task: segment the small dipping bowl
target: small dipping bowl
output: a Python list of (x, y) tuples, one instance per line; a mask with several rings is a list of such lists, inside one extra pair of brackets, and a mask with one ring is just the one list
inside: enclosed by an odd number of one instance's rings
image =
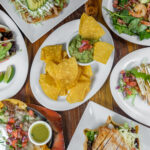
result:
[[(52, 136), (52, 129), (48, 123), (44, 121), (37, 121), (35, 122), (29, 127), (28, 134), (29, 139), (34, 145), (41, 146), (46, 144), (51, 140)], [(44, 126), (43, 125), (45, 126), (45, 131), (46, 129), (48, 133), (49, 131), (49, 135), (48, 136), (44, 141), (40, 142), (36, 141), (33, 136), (33, 132), (32, 134), (34, 127), (38, 127), (36, 126), (40, 125)], [(39, 131), (39, 136), (40, 138), (40, 132), (42, 131)], [(37, 138), (38, 140), (38, 137), (36, 137)]]
[[(67, 49), (67, 53), (69, 58), (73, 56), (71, 56), (69, 50), (69, 46), (72, 40), (80, 33), (77, 32), (79, 31), (75, 32), (71, 35), (67, 41), (67, 45), (66, 43)], [(94, 60), (88, 63), (82, 63), (78, 61), (76, 62), (81, 66), (87, 66), (92, 65), (95, 61)]]

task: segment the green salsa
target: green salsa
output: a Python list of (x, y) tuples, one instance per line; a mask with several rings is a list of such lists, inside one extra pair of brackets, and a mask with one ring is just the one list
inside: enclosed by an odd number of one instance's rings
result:
[(43, 143), (44, 142), (48, 139), (49, 135), (49, 131), (47, 127), (43, 124), (37, 124), (33, 126), (31, 130), (31, 135), (33, 140), (39, 143)]
[(98, 41), (100, 40), (85, 39), (83, 38), (79, 35), (77, 35), (77, 36), (73, 38), (73, 39), (70, 43), (68, 48), (69, 50), (70, 55), (73, 57), (75, 57), (78, 62), (84, 63), (88, 63), (93, 61), (94, 45), (97, 41)]

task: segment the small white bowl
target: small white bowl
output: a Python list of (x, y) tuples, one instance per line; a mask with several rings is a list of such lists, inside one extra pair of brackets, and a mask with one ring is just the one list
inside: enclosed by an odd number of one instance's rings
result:
[[(69, 37), (69, 39), (67, 41), (66, 48), (67, 46), (66, 51), (67, 49), (67, 53), (70, 59), (71, 56), (72, 57), (69, 52), (69, 45), (72, 40), (79, 34), (78, 31), (74, 33)], [(76, 62), (81, 66), (87, 66), (92, 65), (95, 61), (94, 60), (88, 63), (82, 63), (78, 61)]]
[[(48, 123), (44, 121), (37, 121), (35, 122), (29, 127), (28, 134), (29, 139), (34, 145), (41, 146), (46, 144), (51, 140), (52, 136), (52, 129)], [(49, 131), (49, 136), (46, 141), (45, 141), (41, 143), (36, 142), (32, 137), (31, 132), (32, 128), (36, 125), (38, 124), (42, 124), (46, 126)]]

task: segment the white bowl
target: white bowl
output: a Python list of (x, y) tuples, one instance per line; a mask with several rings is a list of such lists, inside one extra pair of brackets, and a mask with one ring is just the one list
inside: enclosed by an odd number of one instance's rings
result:
[[(52, 136), (52, 129), (48, 123), (44, 121), (37, 121), (33, 123), (29, 128), (28, 132), (29, 140), (35, 145), (41, 146), (46, 144), (51, 140)], [(37, 124), (44, 124), (47, 128), (49, 131), (49, 136), (46, 141), (45, 141), (41, 143), (36, 142), (32, 137), (31, 132), (31, 131), (34, 125), (35, 126)]]
[[(69, 49), (69, 45), (70, 43), (73, 39), (74, 38), (80, 33), (77, 32), (79, 31), (75, 32), (71, 35), (67, 41), (67, 43), (66, 48), (67, 46), (66, 50), (67, 48), (67, 53), (69, 57), (73, 57), (70, 55)], [(87, 66), (93, 64), (95, 61), (94, 60), (88, 63), (82, 63), (78, 61), (77, 62), (79, 65), (83, 66)]]

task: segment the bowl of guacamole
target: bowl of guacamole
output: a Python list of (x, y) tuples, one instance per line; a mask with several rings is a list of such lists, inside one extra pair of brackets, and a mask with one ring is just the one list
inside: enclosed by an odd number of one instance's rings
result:
[(78, 34), (78, 32), (74, 34), (73, 34), (72, 38), (69, 39), (67, 45), (67, 52), (69, 57), (75, 57), (79, 65), (86, 66), (86, 65), (90, 65), (94, 62), (93, 58), (94, 48), (94, 44), (98, 41), (100, 40), (97, 40), (87, 39), (80, 37), (82, 36)]

